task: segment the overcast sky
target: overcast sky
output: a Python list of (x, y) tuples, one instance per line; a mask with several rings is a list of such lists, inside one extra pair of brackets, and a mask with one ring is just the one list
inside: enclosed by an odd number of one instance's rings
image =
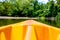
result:
[[(49, 1), (47, 0), (38, 0), (38, 2), (42, 2), (47, 3)], [(0, 0), (0, 1), (4, 1), (5, 0)]]
[(38, 0), (38, 2), (48, 3), (47, 2), (49, 1), (47, 0)]
[[(38, 0), (38, 2), (48, 3), (47, 2), (49, 1), (47, 0)], [(56, 0), (53, 1), (58, 2)]]
[[(38, 2), (48, 3), (47, 2), (49, 1), (47, 0), (38, 0)], [(4, 1), (5, 0), (0, 0), (0, 1)], [(56, 0), (54, 0), (54, 1), (55, 1)]]
[(5, 0), (0, 0), (2, 2)]

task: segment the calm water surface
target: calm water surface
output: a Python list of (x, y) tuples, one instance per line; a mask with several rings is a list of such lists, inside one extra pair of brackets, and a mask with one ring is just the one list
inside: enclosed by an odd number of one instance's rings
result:
[[(0, 27), (6, 25), (16, 23), (21, 22), (26, 20), (28, 19), (0, 19)], [(36, 21), (44, 23), (50, 25), (60, 28), (60, 20), (45, 20), (37, 19)]]

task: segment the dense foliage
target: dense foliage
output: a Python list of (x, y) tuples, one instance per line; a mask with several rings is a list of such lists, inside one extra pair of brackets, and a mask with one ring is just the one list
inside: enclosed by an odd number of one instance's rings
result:
[(56, 1), (58, 2), (52, 1), (54, 0), (47, 2), (49, 3), (45, 4), (41, 2), (40, 3), (36, 0), (22, 0), (24, 1), (20, 0), (13, 0), (15, 1), (10, 0), (6, 0), (2, 2), (0, 2), (0, 16), (13, 16), (26, 17), (56, 17), (60, 11), (60, 4), (59, 0)]

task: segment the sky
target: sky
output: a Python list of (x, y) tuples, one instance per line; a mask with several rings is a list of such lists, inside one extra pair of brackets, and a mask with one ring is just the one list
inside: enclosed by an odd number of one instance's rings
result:
[(6, 0), (0, 0), (2, 2)]
[[(48, 3), (47, 2), (49, 1), (47, 0), (38, 0), (38, 2)], [(0, 0), (0, 1), (4, 1), (5, 0)], [(53, 0), (55, 1), (57, 0)]]
[[(49, 1), (47, 0), (38, 0), (38, 2), (42, 2), (47, 3)], [(0, 1), (4, 1), (5, 0), (0, 0)]]
[[(49, 1), (47, 0), (38, 0), (38, 2), (47, 3)], [(52, 0), (56, 2), (55, 3), (58, 1), (54, 0)]]
[(38, 0), (38, 2), (48, 3), (47, 2), (49, 1), (47, 0)]

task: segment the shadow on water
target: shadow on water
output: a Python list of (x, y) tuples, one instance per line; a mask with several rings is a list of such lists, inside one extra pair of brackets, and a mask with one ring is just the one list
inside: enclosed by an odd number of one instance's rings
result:
[(21, 22), (22, 21), (26, 21), (24, 20), (20, 19), (22, 20), (18, 19), (20, 20), (16, 19), (0, 19), (0, 26), (8, 25), (11, 24)]
[[(28, 19), (0, 19), (0, 26), (2, 26), (10, 24), (16, 23), (27, 20)], [(52, 20), (40, 19), (36, 19), (36, 21), (44, 23), (50, 25), (60, 28), (60, 20)]]
[(60, 20), (56, 20), (58, 19), (54, 20), (42, 19), (44, 20), (38, 19), (37, 21), (44, 23), (48, 25), (54, 26), (60, 28)]

